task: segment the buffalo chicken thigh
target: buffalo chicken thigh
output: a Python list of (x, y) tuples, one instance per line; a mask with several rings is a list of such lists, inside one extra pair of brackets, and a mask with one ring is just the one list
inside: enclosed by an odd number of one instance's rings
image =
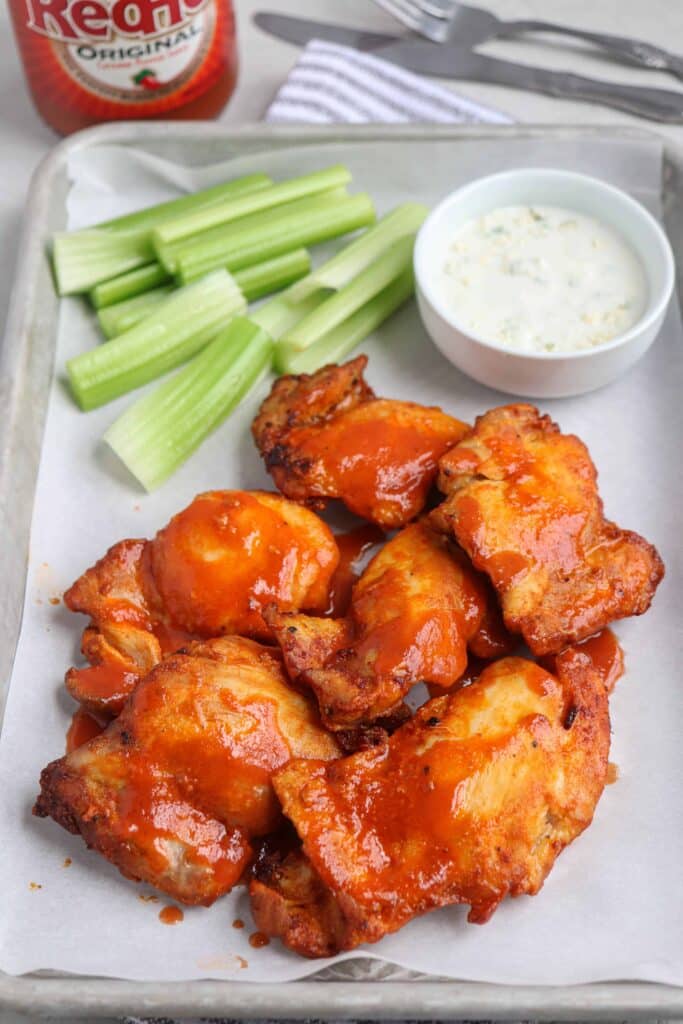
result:
[(120, 716), (102, 734), (44, 768), (35, 814), (50, 817), (114, 863), (126, 877), (145, 880), (180, 901), (208, 905), (238, 882), (253, 853), (250, 839), (271, 833), (281, 822), (281, 810), (271, 784), (272, 773), (294, 757), (329, 759), (341, 753), (334, 739), (321, 726), (314, 703), (288, 686), (277, 651), (247, 639), (227, 637), (191, 643), (187, 649), (163, 660), (138, 685)]
[(140, 677), (150, 670), (161, 658), (192, 638), (208, 638), (233, 633), (267, 641), (271, 635), (262, 615), (263, 608), (273, 603), (286, 610), (303, 609), (321, 612), (326, 607), (330, 582), (340, 556), (331, 531), (314, 513), (277, 495), (263, 492), (215, 491), (200, 495), (150, 541), (130, 540), (116, 544), (64, 594), (65, 604), (72, 610), (89, 615), (92, 623), (84, 632), (82, 649), (91, 667), (68, 671), (65, 684), (74, 698), (96, 713), (117, 714)]
[(349, 615), (342, 619), (327, 619), (269, 609), (264, 613), (283, 652), (289, 677), (314, 689), (324, 723), (331, 729), (347, 729), (366, 724), (393, 711), (414, 684), (427, 681), (448, 690), (466, 669), (468, 647), (477, 656), (491, 658), (509, 651), (509, 637), (503, 626), (487, 579), (474, 571), (463, 553), (421, 521), (401, 531), (373, 558), (353, 588)]
[(438, 459), (468, 431), (467, 425), (437, 409), (399, 400), (377, 398), (362, 376), (368, 358), (360, 356), (342, 366), (327, 366), (311, 375), (279, 377), (262, 406), (252, 428), (254, 439), (279, 490), (292, 500), (321, 505), (327, 499), (340, 498), (352, 512), (387, 529), (400, 528), (421, 513), (436, 477)]
[(452, 536), (470, 557), (476, 569), (488, 574), (498, 594), (507, 628), (521, 635), (535, 655), (553, 653), (604, 628), (613, 620), (646, 612), (665, 569), (655, 548), (636, 533), (630, 532), (605, 519), (597, 485), (597, 473), (586, 447), (576, 436), (562, 434), (556, 424), (529, 404), (516, 404), (493, 409), (478, 418), (472, 432), (440, 460), (439, 487), (449, 497), (429, 517), (433, 526)]
[(469, 921), (483, 924), (506, 895), (537, 894), (559, 853), (589, 825), (606, 780), (610, 734), (607, 694), (600, 674), (587, 658), (567, 672), (559, 659), (556, 677), (528, 660), (504, 657), (486, 669), (476, 682), (451, 694), (429, 701), (382, 745), (333, 762), (294, 760), (274, 774), (274, 788), (302, 841), (302, 852), (293, 852), (280, 863), (266, 863), (250, 885), (252, 908), (258, 928), (304, 956), (325, 956), (382, 938), (418, 915), (448, 904), (470, 904)]

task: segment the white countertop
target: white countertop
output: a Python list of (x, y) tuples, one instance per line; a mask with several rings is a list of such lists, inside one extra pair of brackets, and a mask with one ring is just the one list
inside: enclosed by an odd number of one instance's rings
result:
[[(0, 147), (2, 174), (0, 193), (0, 237), (3, 243), (4, 265), (0, 280), (0, 332), (4, 326), (25, 197), (34, 168), (58, 139), (36, 114), (25, 86), (10, 26), (6, 3), (0, 4)], [(267, 36), (250, 24), (252, 11), (268, 9), (384, 31), (397, 31), (397, 24), (368, 0), (317, 0), (316, 4), (299, 0), (236, 0), (241, 54), (241, 78), (234, 98), (220, 119), (227, 123), (258, 121), (298, 53), (296, 48)], [(537, 17), (598, 30), (617, 32), (683, 51), (683, 4), (678, 0), (478, 0), (503, 17)], [(535, 94), (470, 83), (453, 83), (463, 94), (493, 104), (523, 123), (641, 123), (683, 141), (683, 128), (649, 123), (599, 106), (558, 100)], [(544, 42), (505, 41), (492, 43), (483, 48), (489, 55), (629, 83), (683, 89), (683, 84), (668, 74), (641, 70), (610, 62), (573, 43), (550, 43), (547, 36)], [(29, 1023), (27, 1018), (0, 1010), (1, 1024)]]

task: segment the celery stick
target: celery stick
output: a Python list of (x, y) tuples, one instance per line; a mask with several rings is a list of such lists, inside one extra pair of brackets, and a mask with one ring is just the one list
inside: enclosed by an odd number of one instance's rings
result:
[(310, 270), (311, 261), (309, 251), (303, 247), (235, 272), (233, 277), (249, 303), (263, 296), (279, 290), (296, 281)]
[(172, 280), (172, 278), (159, 263), (155, 262), (101, 282), (90, 291), (89, 296), (92, 305), (97, 309), (131, 298)]
[(59, 295), (88, 291), (101, 282), (143, 266), (155, 258), (151, 240), (152, 229), (167, 219), (183, 213), (187, 215), (242, 198), (261, 190), (267, 191), (271, 181), (264, 175), (252, 175), (108, 221), (98, 226), (80, 231), (56, 233), (53, 240), (53, 260)]
[(410, 202), (400, 205), (386, 215), (322, 266), (306, 276), (291, 291), (292, 301), (299, 301), (320, 288), (338, 290), (346, 285), (380, 255), (391, 243), (408, 234), (414, 235), (426, 217), (429, 210), (424, 205)]
[(92, 409), (150, 381), (184, 362), (201, 349), (234, 315), (244, 311), (246, 304), (241, 292), (230, 275), (225, 270), (219, 270), (189, 286), (174, 292), (146, 317), (129, 330), (107, 343), (73, 358), (66, 363), (72, 391), (82, 410)]
[(98, 311), (97, 317), (104, 336), (109, 339), (125, 332), (150, 313), (155, 306), (168, 296), (173, 289), (169, 284), (143, 293), (132, 298), (103, 308)]
[[(248, 302), (281, 289), (302, 277), (310, 268), (310, 255), (306, 249), (302, 248), (234, 273), (234, 280)], [(127, 300), (99, 309), (97, 316), (102, 330), (106, 338), (112, 338), (128, 330), (150, 313), (152, 309), (173, 291), (173, 286), (167, 285), (144, 292)]]
[(155, 256), (148, 233), (136, 231), (119, 233), (98, 229), (89, 229), (84, 231), (56, 233), (53, 240), (53, 262), (58, 291), (61, 296), (88, 291), (100, 282), (127, 272), (150, 262)]
[[(339, 269), (340, 263), (346, 274), (345, 264), (339, 259), (352, 249), (358, 254), (357, 245), (376, 229), (371, 228), (339, 253), (323, 264), (304, 280), (310, 282), (315, 282), (314, 286), (307, 288), (304, 296), (299, 299), (300, 283), (294, 284), (278, 297), (263, 305), (251, 315), (252, 319), (263, 326), (275, 339), (281, 338), (291, 331), (330, 298), (328, 286), (323, 283), (333, 279)], [(407, 216), (414, 219), (413, 224), (422, 214), (422, 208), (414, 204), (405, 204), (410, 208)], [(362, 259), (354, 260), (355, 267), (359, 270), (367, 268), (366, 256), (368, 248), (362, 248), (361, 253)], [(386, 230), (380, 237), (381, 241), (380, 252), (389, 248)], [(294, 345), (281, 346), (279, 351), (300, 349), (298, 343)], [(370, 290), (374, 290), (378, 285), (371, 272)], [(393, 228), (397, 226), (397, 219), (392, 217)], [(402, 219), (400, 223), (404, 228), (407, 222)], [(374, 241), (370, 251), (375, 252)], [(349, 300), (343, 298), (343, 306)], [(343, 315), (348, 316), (347, 312), (343, 309)], [(407, 250), (411, 244), (405, 243)], [(390, 266), (389, 275), (393, 272)], [(402, 257), (399, 262), (402, 266)]]
[(99, 224), (97, 227), (115, 231), (135, 229), (151, 229), (163, 221), (172, 218), (214, 205), (227, 199), (231, 199), (270, 187), (273, 183), (270, 177), (262, 173), (255, 173), (226, 182), (130, 213)]
[(287, 231), (293, 222), (306, 219), (313, 213), (334, 209), (342, 199), (349, 199), (345, 189), (335, 189), (320, 195), (308, 196), (276, 208), (258, 212), (202, 233), (171, 243), (155, 242), (155, 250), (160, 261), (169, 272), (177, 274), (181, 257), (187, 262), (205, 264), (237, 249), (242, 238), (266, 237), (282, 228)]
[(374, 330), (413, 294), (414, 282), (412, 266), (408, 265), (392, 282), (348, 318), (305, 350), (290, 347), (285, 341), (281, 341), (275, 346), (274, 365), (278, 373), (313, 373), (322, 366), (343, 360), (358, 344)]
[(374, 210), (371, 198), (364, 193), (344, 199), (334, 201), (331, 205), (313, 209), (305, 216), (284, 209), (278, 213), (274, 211), (269, 223), (241, 233), (225, 244), (221, 251), (204, 258), (201, 248), (179, 260), (178, 280), (184, 284), (217, 266), (224, 266), (232, 272), (276, 256), (295, 247), (312, 245), (366, 226), (374, 220)]
[(362, 272), (343, 288), (329, 297), (311, 313), (286, 332), (284, 339), (289, 348), (303, 350), (313, 344), (353, 314), (411, 264), (415, 238), (414, 234), (399, 239), (392, 244)]
[(226, 418), (270, 364), (272, 355), (272, 341), (266, 332), (244, 317), (237, 317), (197, 356), (174, 376), (132, 405), (105, 433), (104, 439), (143, 486), (150, 492), (167, 479)]
[(266, 303), (250, 314), (250, 318), (265, 329), (274, 339), (278, 339), (297, 323), (320, 305), (327, 297), (324, 292), (313, 293), (301, 302), (293, 305), (288, 298), (289, 290)]
[(340, 164), (314, 173), (284, 181), (252, 194), (228, 199), (204, 209), (191, 212), (160, 224), (155, 231), (155, 238), (162, 243), (171, 242), (261, 210), (348, 184), (352, 178), (348, 169)]

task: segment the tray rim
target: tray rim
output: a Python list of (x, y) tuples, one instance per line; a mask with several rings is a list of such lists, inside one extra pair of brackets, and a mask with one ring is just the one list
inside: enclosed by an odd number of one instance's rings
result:
[[(75, 1013), (101, 1016), (127, 1013), (199, 1015), (223, 1014), (242, 1020), (255, 1017), (354, 1019), (360, 1017), (434, 1019), (461, 1017), (560, 1019), (670, 1018), (683, 1015), (683, 987), (643, 982), (606, 982), (561, 986), (516, 986), (423, 977), (409, 981), (325, 981), (317, 978), (270, 984), (215, 980), (169, 983), (43, 974), (13, 976), (0, 972), (0, 1007), (66, 1017)], [(170, 140), (191, 145), (195, 140), (250, 141), (286, 140), (294, 144), (353, 137), (375, 142), (393, 139), (566, 137), (570, 136), (660, 139), (666, 152), (675, 154), (683, 169), (683, 146), (639, 125), (427, 125), (294, 126), (161, 121), (108, 123), (76, 133), (56, 145), (42, 160), (31, 179), (0, 361), (0, 472), (0, 529), (6, 522), (13, 482), (22, 474), (21, 456), (27, 451), (20, 441), (20, 411), (30, 392), (29, 359), (32, 337), (31, 325), (40, 271), (45, 269), (44, 237), (53, 184), (74, 152), (103, 145)], [(21, 622), (21, 606), (6, 627), (10, 636), (8, 670), (11, 664)], [(30, 524), (35, 473), (29, 481), (30, 500), (25, 511)], [(41, 419), (37, 435), (40, 448), (44, 423)], [(21, 553), (25, 581), (25, 551)]]

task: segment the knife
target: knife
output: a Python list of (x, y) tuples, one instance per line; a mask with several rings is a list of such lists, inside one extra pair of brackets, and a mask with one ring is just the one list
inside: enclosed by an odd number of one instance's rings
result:
[(683, 92), (654, 88), (645, 88), (607, 82), (574, 74), (517, 64), (483, 55), (456, 43), (438, 44), (408, 36), (399, 36), (354, 29), (343, 26), (268, 12), (257, 12), (253, 19), (258, 27), (276, 37), (298, 45), (304, 45), (314, 38), (370, 52), (399, 66), (421, 74), (495, 84), (539, 92), (561, 98), (596, 102), (643, 117), (662, 122), (683, 123)]

